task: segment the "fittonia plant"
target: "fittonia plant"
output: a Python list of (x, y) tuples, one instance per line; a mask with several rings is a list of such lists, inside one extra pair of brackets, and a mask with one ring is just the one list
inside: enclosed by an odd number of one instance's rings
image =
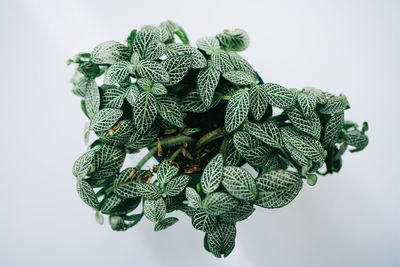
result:
[[(91, 53), (80, 53), (67, 62), (77, 64), (77, 71), (73, 78), (73, 93), (83, 98), (81, 102), (83, 112), (90, 121), (86, 135), (92, 130), (99, 138), (88, 147), (87, 152), (77, 159), (72, 169), (77, 179), (77, 191), (84, 202), (95, 210), (97, 222), (103, 223), (103, 214), (108, 215), (111, 228), (117, 231), (124, 231), (137, 224), (144, 216), (155, 224), (154, 231), (164, 230), (179, 220), (166, 214), (181, 210), (190, 217), (194, 228), (205, 233), (204, 247), (217, 257), (229, 255), (234, 248), (236, 232), (235, 224), (248, 218), (257, 206), (265, 208), (280, 208), (290, 203), (300, 192), (304, 180), (310, 185), (315, 185), (318, 176), (340, 171), (342, 164), (342, 156), (349, 146), (352, 152), (363, 150), (368, 143), (366, 122), (359, 130), (357, 124), (344, 120), (344, 111), (350, 107), (345, 95), (336, 96), (315, 88), (289, 89), (274, 83), (264, 83), (249, 63), (238, 54), (249, 46), (249, 37), (245, 31), (238, 29), (199, 39), (192, 47), (183, 29), (171, 21), (166, 21), (157, 26), (145, 26), (130, 33), (125, 44), (114, 41), (107, 41), (96, 46)], [(121, 170), (126, 154), (136, 153), (143, 148), (149, 152), (134, 166)], [(151, 157), (156, 157), (160, 163), (151, 169), (142, 168)], [(244, 167), (247, 163), (257, 172), (256, 178)], [(273, 115), (273, 107), (283, 112)]]

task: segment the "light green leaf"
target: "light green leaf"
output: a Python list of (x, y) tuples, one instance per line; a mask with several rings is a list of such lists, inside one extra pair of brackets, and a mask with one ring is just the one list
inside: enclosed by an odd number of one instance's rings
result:
[(279, 208), (284, 206), (290, 203), (298, 194), (302, 187), (303, 182), (301, 178), (296, 173), (288, 171), (282, 170), (275, 170), (263, 174), (256, 179), (257, 187), (259, 191), (259, 197), (257, 200), (256, 205), (266, 208)]
[(226, 109), (225, 116), (225, 127), (227, 132), (229, 133), (233, 131), (238, 128), (247, 117), (249, 110), (249, 92), (245, 89), (241, 89), (236, 91), (229, 101)]
[(133, 67), (132, 64), (127, 61), (120, 61), (113, 64), (109, 67), (105, 73), (104, 78), (104, 83), (108, 85), (110, 85), (124, 81), (128, 76), (130, 72), (132, 72)]
[(139, 90), (138, 86), (134, 85), (130, 85), (126, 90), (126, 98), (130, 105), (133, 106), (140, 93)]
[(159, 198), (155, 200), (145, 199), (144, 201), (143, 208), (144, 214), (146, 218), (153, 222), (157, 222), (162, 220), (165, 217), (166, 213), (166, 207), (165, 202), (163, 198)]
[(228, 194), (223, 192), (214, 192), (209, 195), (203, 200), (202, 205), (203, 210), (208, 214), (215, 216), (217, 216), (229, 211), (230, 210), (234, 208), (238, 203), (238, 202), (235, 198)]
[(93, 189), (87, 181), (83, 179), (78, 179), (77, 184), (77, 191), (81, 199), (88, 205), (96, 210), (100, 209), (99, 208), (100, 203), (98, 201), (95, 193)]
[(169, 218), (165, 218), (158, 222), (154, 227), (154, 231), (156, 232), (167, 229), (169, 227), (173, 225), (177, 222), (179, 221), (179, 219), (174, 217), (167, 217)]
[(240, 29), (236, 29), (233, 31), (224, 30), (224, 32), (216, 36), (219, 41), (221, 45), (227, 48), (232, 51), (241, 51), (245, 50), (248, 46), (250, 42), (250, 40), (248, 34), (244, 30)]
[(192, 68), (198, 69), (206, 67), (207, 63), (207, 61), (203, 54), (197, 49), (188, 45), (176, 43), (172, 43), (167, 45), (166, 52), (166, 56), (169, 57), (173, 57), (179, 55), (187, 54), (191, 54), (193, 59), (191, 67)]
[(248, 85), (260, 83), (257, 77), (253, 74), (246, 72), (235, 70), (233, 71), (229, 71), (222, 74), (223, 77), (230, 82), (239, 85)]
[(150, 91), (153, 85), (153, 83), (150, 79), (146, 78), (140, 78), (136, 80), (137, 85), (139, 85), (142, 89), (146, 91)]
[(110, 129), (121, 117), (123, 113), (123, 111), (118, 109), (106, 108), (101, 110), (92, 118), (92, 119), (90, 123), (89, 129), (95, 131), (102, 131)]
[(152, 184), (142, 183), (137, 183), (136, 185), (136, 189), (140, 194), (142, 196), (147, 199), (157, 199), (162, 195), (162, 191), (160, 187), (156, 185)]
[(342, 129), (344, 121), (344, 113), (338, 113), (331, 116), (326, 124), (324, 131), (324, 133), (322, 143), (324, 147), (331, 147), (335, 145), (338, 140), (339, 135)]
[(125, 61), (129, 60), (129, 52), (127, 47), (115, 41), (107, 41), (102, 43), (95, 47), (91, 55), (90, 61), (96, 64), (113, 64), (119, 61)]
[(234, 224), (219, 224), (212, 232), (208, 234), (208, 244), (210, 249), (214, 256), (219, 258), (222, 256), (227, 257), (233, 250), (235, 245), (236, 229)]
[(214, 37), (204, 37), (198, 40), (197, 40), (196, 44), (198, 48), (204, 51), (209, 55), (210, 55), (216, 50), (220, 48), (219, 43), (219, 41)]
[(171, 179), (167, 184), (164, 191), (167, 196), (175, 196), (179, 194), (184, 190), (187, 185), (189, 181), (189, 176), (187, 175), (181, 175)]
[(140, 55), (140, 58), (143, 58), (145, 55), (147, 49), (154, 39), (155, 37), (154, 31), (142, 30), (138, 32), (133, 41), (132, 48), (132, 50)]
[(133, 133), (134, 129), (134, 125), (132, 120), (123, 120), (119, 122), (119, 123), (109, 130), (98, 133), (97, 133), (101, 140), (105, 143), (110, 145), (119, 146), (124, 145), (129, 139)]
[(178, 173), (179, 169), (179, 167), (171, 161), (169, 160), (165, 160), (159, 164), (157, 172), (157, 179), (160, 184), (161, 188), (165, 188), (163, 187)]
[(212, 109), (218, 105), (221, 101), (221, 100), (218, 96), (213, 94), (212, 103), (208, 106), (203, 103), (202, 97), (200, 95), (200, 91), (199, 89), (195, 89), (191, 91), (182, 99), (180, 107), (182, 112), (186, 112), (201, 113)]
[(267, 93), (264, 87), (259, 85), (256, 85), (251, 87), (249, 97), (250, 105), (250, 109), (253, 115), (256, 120), (261, 120), (261, 119), (264, 115), (266, 112), (268, 106), (267, 97)]
[(168, 93), (167, 89), (166, 88), (163, 84), (159, 83), (154, 83), (150, 91), (152, 94), (157, 95), (164, 95)]
[(99, 89), (94, 79), (89, 79), (86, 84), (85, 99), (85, 105), (88, 117), (92, 119), (99, 110), (100, 108), (100, 94)]
[(183, 55), (179, 55), (172, 57), (170, 57), (163, 61), (162, 64), (163, 67), (167, 72), (170, 78), (170, 80), (166, 85), (170, 86), (178, 83), (184, 79), (184, 78), (191, 66), (193, 61), (191, 54), (181, 54)]
[(301, 92), (297, 95), (297, 100), (300, 106), (301, 110), (305, 117), (311, 117), (313, 114), (317, 104), (317, 100), (314, 96), (313, 94), (308, 94)]
[(202, 101), (205, 105), (206, 106), (210, 106), (213, 100), (214, 93), (219, 81), (220, 77), (220, 72), (213, 65), (209, 65), (208, 67), (201, 70), (200, 71), (197, 78), (197, 85), (200, 95)]
[(273, 106), (276, 107), (283, 109), (289, 109), (295, 106), (296, 102), (296, 98), (294, 94), (294, 93), (280, 85), (271, 83), (267, 83), (262, 85), (266, 90), (267, 92), (267, 102)]
[(190, 187), (186, 187), (185, 192), (186, 197), (188, 201), (188, 205), (191, 207), (198, 209), (200, 206), (201, 200), (200, 196), (196, 191), (196, 190)]
[(245, 59), (235, 52), (231, 51), (232, 52), (228, 52), (228, 54), (233, 65), (235, 69), (241, 71), (252, 74), (255, 73), (255, 72), (252, 67)]
[(159, 115), (167, 121), (178, 128), (183, 127), (184, 122), (183, 121), (183, 116), (182, 112), (181, 112), (178, 104), (174, 98), (168, 95), (161, 95), (163, 96), (158, 96), (156, 97), (157, 103), (157, 110)]
[(118, 109), (121, 108), (127, 92), (127, 88), (120, 87), (116, 87), (114, 88), (110, 88), (105, 91), (102, 100), (105, 108), (114, 108)]
[(192, 224), (195, 229), (208, 233), (214, 230), (218, 223), (216, 217), (208, 214), (201, 210), (197, 210), (193, 216), (192, 219)]
[(264, 143), (273, 147), (279, 148), (283, 146), (283, 143), (281, 134), (280, 130), (273, 121), (266, 121), (265, 123), (259, 124), (249, 122), (247, 123), (245, 128), (248, 133), (257, 138)]
[(249, 172), (244, 169), (239, 167), (228, 166), (224, 167), (224, 171), (222, 183), (227, 191), (236, 198), (249, 201), (257, 199), (257, 190), (254, 178), (253, 178)]
[(133, 115), (133, 119), (137, 130), (140, 133), (144, 133), (149, 130), (153, 123), (157, 115), (157, 100), (150, 92), (146, 91), (140, 94), (135, 103)]
[(242, 221), (246, 219), (251, 216), (255, 209), (252, 204), (248, 203), (249, 202), (242, 201), (242, 202), (230, 211), (227, 212), (219, 216), (219, 218), (222, 223), (233, 224), (239, 221)]
[(212, 159), (211, 159), (204, 169), (201, 178), (201, 186), (204, 193), (209, 194), (215, 191), (219, 186), (221, 181), (223, 169), (223, 156), (222, 154), (218, 154)]
[[(74, 81), (74, 79), (71, 80), (74, 85), (72, 92), (76, 95), (81, 97), (85, 97), (87, 90), (88, 87), (93, 86), (93, 80), (94, 79), (83, 76), (80, 76), (77, 81)], [(77, 71), (75, 72), (80, 74), (78, 75), (82, 75)], [(73, 78), (75, 78), (76, 74), (75, 74)]]
[(72, 170), (74, 176), (79, 179), (84, 178), (86, 178), (85, 177), (89, 171), (92, 165), (93, 160), (95, 155), (95, 150), (90, 150), (88, 151), (77, 159), (74, 164)]
[(140, 60), (136, 67), (136, 73), (141, 77), (147, 78), (155, 82), (165, 83), (169, 82), (170, 78), (167, 71), (164, 68), (162, 64), (156, 61), (150, 60)]
[(321, 135), (321, 123), (319, 117), (317, 113), (313, 111), (310, 115), (310, 117), (306, 117), (301, 111), (296, 108), (291, 109), (293, 110), (287, 110), (286, 112), (289, 118), (289, 119), (297, 129), (312, 136), (316, 139), (319, 140)]
[(213, 65), (218, 70), (222, 73), (229, 72), (234, 70), (234, 67), (230, 60), (230, 58), (228, 54), (223, 50), (221, 49), (216, 49), (211, 55), (211, 61)]

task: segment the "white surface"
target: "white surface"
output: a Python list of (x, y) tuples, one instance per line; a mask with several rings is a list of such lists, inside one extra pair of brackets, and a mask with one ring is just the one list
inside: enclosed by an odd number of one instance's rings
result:
[[(1, 51), (1, 87), (0, 110), (2, 127), (0, 142), (1, 153), (0, 220), (0, 266), (234, 266), (400, 266), (400, 208), (400, 185), (398, 172), (399, 128), (400, 40), (399, 1), (180, 1), (48, 1), (0, 1)], [(345, 93), (352, 107), (346, 114), (346, 118), (360, 123), (366, 119), (370, 125), (370, 144), (364, 152), (345, 155), (343, 168), (340, 174), (320, 178), (315, 187), (305, 186), (297, 199), (286, 208), (275, 210), (258, 209), (250, 219), (237, 225), (238, 232), (235, 251), (226, 259), (217, 259), (203, 250), (202, 233), (193, 229), (188, 219), (177, 213), (181, 220), (174, 228), (155, 234), (151, 222), (143, 220), (137, 227), (122, 233), (112, 232), (108, 225), (100, 226), (95, 222), (93, 211), (82, 203), (75, 191), (75, 180), (71, 173), (71, 164), (85, 149), (82, 136), (85, 119), (80, 110), (79, 99), (71, 94), (70, 78), (73, 68), (64, 66), (66, 59), (79, 51), (90, 51), (95, 45), (106, 40), (124, 41), (131, 29), (146, 24), (156, 24), (166, 19), (172, 19), (185, 28), (193, 44), (197, 38), (237, 27), (247, 30), (251, 38), (251, 45), (244, 55), (266, 81), (279, 83), (287, 87), (315, 86), (334, 93)]]

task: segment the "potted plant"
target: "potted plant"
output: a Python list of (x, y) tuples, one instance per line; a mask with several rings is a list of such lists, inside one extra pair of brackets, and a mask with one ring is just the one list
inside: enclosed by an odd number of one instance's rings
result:
[[(274, 83), (264, 83), (255, 70), (239, 53), (249, 46), (249, 37), (245, 31), (238, 29), (199, 39), (192, 47), (183, 29), (171, 21), (166, 21), (157, 26), (145, 26), (130, 33), (125, 44), (113, 41), (104, 42), (95, 47), (91, 53), (80, 53), (67, 62), (76, 64), (77, 69), (73, 79), (73, 93), (81, 97), (82, 111), (90, 121), (85, 135), (93, 131), (99, 138), (88, 146), (88, 151), (77, 159), (73, 166), (73, 173), (77, 180), (77, 191), (84, 202), (95, 210), (98, 222), (103, 223), (103, 214), (108, 215), (111, 228), (117, 231), (124, 231), (137, 224), (144, 216), (155, 224), (154, 231), (160, 231), (176, 223), (178, 219), (166, 214), (181, 210), (190, 217), (194, 228), (205, 232), (204, 247), (216, 256), (228, 256), (234, 248), (237, 222), (247, 219), (254, 212), (254, 206), (266, 208), (280, 208), (290, 203), (302, 189), (304, 179), (311, 186), (317, 182), (317, 174), (323, 175), (340, 171), (342, 164), (341, 156), (351, 146), (350, 152), (360, 151), (368, 145), (367, 122), (359, 129), (357, 124), (344, 120), (344, 111), (350, 107), (345, 95), (336, 96), (315, 88), (289, 89)], [(135, 153), (142, 149), (148, 149), (148, 153), (134, 166), (121, 170), (126, 154)], [(152, 156), (160, 162), (151, 169), (142, 168)], [(254, 169), (258, 176), (252, 177), (245, 164)]]

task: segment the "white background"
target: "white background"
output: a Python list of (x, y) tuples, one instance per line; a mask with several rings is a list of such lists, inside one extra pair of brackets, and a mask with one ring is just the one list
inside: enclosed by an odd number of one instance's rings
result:
[[(394, 1), (171, 1), (77, 1), (4, 1), (0, 3), (1, 50), (0, 145), (1, 182), (0, 189), (0, 266), (233, 266), (400, 266), (400, 209), (399, 152), (400, 19), (400, 1)], [(251, 218), (239, 224), (235, 251), (226, 259), (217, 259), (203, 249), (203, 234), (193, 229), (189, 220), (180, 213), (175, 213), (181, 220), (174, 227), (159, 233), (153, 232), (153, 224), (144, 219), (138, 226), (126, 232), (113, 232), (108, 225), (99, 226), (94, 220), (93, 211), (80, 200), (75, 190), (75, 180), (71, 172), (72, 162), (86, 150), (82, 138), (85, 119), (81, 112), (79, 99), (72, 94), (69, 80), (74, 68), (64, 65), (67, 58), (81, 51), (91, 51), (94, 46), (106, 40), (124, 41), (131, 29), (147, 24), (156, 24), (170, 18), (185, 28), (193, 45), (197, 38), (218, 33), (223, 29), (243, 28), (249, 32), (252, 44), (243, 54), (266, 81), (299, 88), (310, 85), (335, 93), (345, 93), (352, 107), (346, 114), (346, 118), (361, 123), (365, 120), (370, 124), (370, 144), (364, 152), (345, 155), (342, 173), (320, 178), (315, 187), (305, 186), (295, 201), (286, 207), (278, 210), (257, 209)]]

